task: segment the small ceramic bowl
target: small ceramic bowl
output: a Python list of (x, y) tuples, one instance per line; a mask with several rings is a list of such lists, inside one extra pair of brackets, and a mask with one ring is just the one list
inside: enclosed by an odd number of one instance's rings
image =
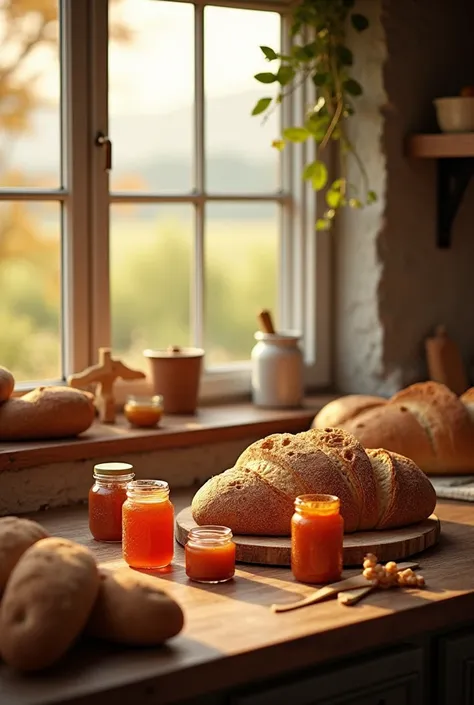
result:
[(453, 133), (474, 132), (474, 97), (467, 97), (459, 96), (457, 97), (447, 97), (434, 100), (438, 124), (441, 131), (447, 133)]

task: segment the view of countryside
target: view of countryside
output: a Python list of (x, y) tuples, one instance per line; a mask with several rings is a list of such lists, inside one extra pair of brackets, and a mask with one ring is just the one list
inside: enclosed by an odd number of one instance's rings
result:
[[(110, 0), (109, 98), (110, 126), (114, 161), (110, 179), (111, 193), (127, 191), (158, 194), (188, 194), (194, 187), (194, 10), (192, 4), (162, 0)], [(144, 369), (143, 348), (192, 344), (192, 293), (195, 227), (193, 205), (113, 203), (110, 208), (111, 293), (113, 350), (130, 364)], [(206, 192), (215, 194), (272, 193), (279, 187), (278, 157), (270, 143), (279, 135), (277, 114), (265, 123), (249, 114), (263, 90), (252, 76), (266, 67), (259, 45), (278, 46), (280, 25), (278, 14), (217, 7), (205, 7), (205, 80)], [(60, 92), (57, 0), (0, 0), (0, 188), (57, 188), (61, 185)], [(61, 356), (61, 208), (59, 202), (27, 202), (23, 200), (0, 200), (0, 364), (12, 370), (18, 381), (56, 379), (63, 375)], [(205, 297), (204, 344), (208, 366), (249, 359), (258, 308), (267, 307), (276, 310), (279, 210), (277, 203), (218, 201), (205, 206)]]

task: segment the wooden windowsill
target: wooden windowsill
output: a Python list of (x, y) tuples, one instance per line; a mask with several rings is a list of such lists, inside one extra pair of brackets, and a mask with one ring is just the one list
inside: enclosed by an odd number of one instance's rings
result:
[(307, 429), (318, 410), (335, 396), (326, 394), (307, 397), (302, 409), (288, 410), (260, 409), (249, 403), (233, 403), (200, 408), (195, 416), (165, 416), (160, 427), (152, 430), (132, 429), (121, 414), (114, 425), (95, 424), (85, 433), (75, 439), (51, 441), (13, 442), (0, 444), (0, 472), (59, 462), (108, 457), (119, 454), (153, 451), (236, 440), (252, 436), (259, 437), (280, 432), (299, 432)]

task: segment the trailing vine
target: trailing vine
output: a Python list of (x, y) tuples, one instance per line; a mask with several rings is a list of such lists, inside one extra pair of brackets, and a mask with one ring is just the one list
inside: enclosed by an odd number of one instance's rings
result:
[[(376, 194), (370, 187), (363, 161), (347, 135), (346, 123), (355, 113), (357, 98), (363, 94), (363, 87), (350, 75), (354, 59), (353, 54), (346, 44), (347, 30), (362, 32), (368, 28), (369, 22), (366, 16), (353, 11), (356, 0), (302, 0), (293, 11), (291, 33), (293, 39), (290, 54), (282, 54), (267, 46), (260, 47), (268, 62), (277, 65), (276, 70), (256, 74), (255, 79), (264, 85), (277, 84), (278, 95), (262, 97), (253, 108), (252, 115), (261, 115), (265, 118), (297, 88), (309, 79), (317, 88), (317, 102), (308, 106), (303, 124), (287, 127), (283, 130), (281, 138), (273, 142), (273, 147), (281, 151), (289, 143), (303, 143), (312, 138), (316, 143), (318, 158), (327, 149), (331, 142), (339, 142), (339, 172), (336, 178), (330, 183), (327, 166), (321, 158), (306, 164), (302, 176), (304, 180), (310, 183), (315, 191), (324, 191), (326, 207), (322, 217), (317, 219), (316, 230), (329, 230), (339, 209), (346, 206), (357, 209), (377, 201)], [(348, 181), (348, 158), (354, 159), (359, 170), (360, 180), (358, 186)], [(303, 39), (308, 36), (313, 37), (309, 42)]]

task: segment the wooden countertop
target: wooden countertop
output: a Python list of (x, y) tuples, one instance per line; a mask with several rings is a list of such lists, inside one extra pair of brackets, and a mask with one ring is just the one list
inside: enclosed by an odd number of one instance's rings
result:
[[(439, 545), (418, 558), (428, 586), (425, 590), (395, 590), (375, 592), (355, 607), (343, 607), (333, 600), (292, 612), (276, 615), (269, 610), (270, 603), (289, 601), (311, 592), (312, 588), (295, 583), (289, 569), (239, 565), (235, 581), (219, 586), (201, 586), (189, 583), (184, 573), (182, 548), (177, 547), (175, 561), (169, 573), (159, 575), (157, 579), (183, 606), (186, 616), (185, 630), (165, 647), (151, 650), (124, 650), (85, 642), (72, 651), (63, 663), (49, 672), (28, 678), (17, 675), (5, 666), (0, 666), (0, 702), (10, 705), (43, 705), (55, 703), (134, 705), (158, 702), (162, 705), (265, 679), (402, 640), (416, 637), (424, 631), (454, 627), (474, 617), (474, 504), (441, 501), (436, 510), (442, 522), (442, 537)], [(101, 562), (114, 566), (122, 565), (120, 545), (95, 544), (88, 535), (86, 508), (48, 511), (36, 517), (53, 533), (79, 541), (91, 547)], [(173, 494), (177, 510), (189, 503), (189, 493)]]

